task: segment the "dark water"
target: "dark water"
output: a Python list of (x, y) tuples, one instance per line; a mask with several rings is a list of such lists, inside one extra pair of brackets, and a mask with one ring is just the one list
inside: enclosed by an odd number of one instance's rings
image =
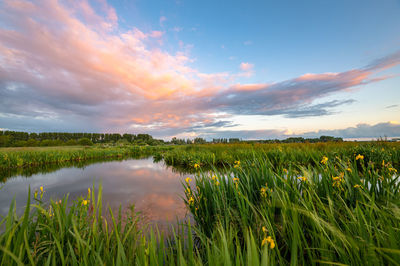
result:
[(45, 191), (43, 200), (58, 199), (69, 193), (71, 199), (75, 199), (81, 196), (87, 196), (88, 187), (92, 188), (94, 181), (97, 186), (101, 182), (103, 186), (103, 205), (109, 205), (115, 212), (121, 206), (123, 210), (128, 208), (131, 204), (135, 204), (135, 210), (140, 211), (146, 223), (156, 224), (161, 227), (168, 225), (184, 218), (187, 212), (182, 199), (184, 191), (181, 184), (188, 175), (184, 175), (164, 166), (163, 162), (154, 163), (152, 158), (146, 159), (132, 159), (116, 161), (98, 162), (88, 165), (65, 165), (66, 168), (57, 169), (57, 166), (41, 169), (26, 169), (16, 177), (6, 179), (2, 176), (4, 183), (0, 183), (3, 187), (0, 191), (0, 216), (6, 215), (13, 197), (15, 196), (19, 213), (22, 213), (27, 200), (29, 185), (32, 191), (43, 186)]

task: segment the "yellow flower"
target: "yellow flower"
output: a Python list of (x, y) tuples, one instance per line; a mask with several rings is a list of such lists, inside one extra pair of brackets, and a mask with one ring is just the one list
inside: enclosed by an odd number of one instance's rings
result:
[(283, 168), (283, 173), (286, 174), (288, 173), (288, 170), (285, 168)]
[(192, 181), (190, 177), (188, 177), (185, 179), (186, 183), (190, 183), (188, 182)]
[(194, 166), (195, 169), (199, 168), (201, 166), (199, 164), (195, 163)]
[(298, 179), (304, 182), (308, 181), (307, 180), (307, 178), (303, 176), (299, 177), (298, 178)]
[(216, 180), (217, 178), (214, 174), (212, 177), (212, 180)]
[(328, 157), (324, 156), (323, 157), (321, 161), (322, 164), (326, 164), (328, 160)]
[(264, 239), (262, 241), (261, 246), (263, 246), (268, 243), (271, 250), (272, 249), (275, 247), (275, 243), (271, 236), (267, 236), (269, 237), (264, 237)]
[(221, 184), (217, 181), (216, 180), (215, 185), (219, 186)]
[(358, 159), (363, 160), (364, 158), (364, 156), (359, 154), (356, 156), (356, 160), (360, 160)]
[(193, 197), (190, 197), (188, 201), (189, 205), (193, 205), (194, 204), (194, 200)]
[(352, 173), (352, 169), (351, 168), (347, 168), (346, 170), (351, 173)]
[(260, 189), (260, 192), (262, 197), (266, 197), (267, 196), (266, 193), (267, 189), (263, 187)]
[(37, 199), (38, 193), (38, 191), (36, 189), (34, 193), (34, 198)]
[(239, 180), (239, 178), (233, 178), (233, 180), (236, 184)]
[(262, 230), (265, 234), (266, 233), (268, 232), (267, 228), (264, 226), (263, 225)]
[(89, 200), (91, 196), (91, 190), (92, 189), (88, 188), (88, 196)]
[(42, 187), (41, 185), (40, 190), (43, 194), (43, 186)]
[(390, 172), (394, 171), (396, 174), (397, 170), (394, 168), (390, 167), (389, 169), (388, 167), (389, 172)]
[(270, 249), (274, 249), (275, 245), (275, 243), (273, 239), (271, 238), (269, 242), (270, 244)]
[(88, 203), (88, 201), (87, 200), (83, 200), (82, 203), (82, 205), (86, 206)]
[(385, 163), (384, 159), (382, 162), (382, 167), (384, 167)]
[(262, 241), (261, 245), (262, 247), (267, 243), (267, 239), (265, 236), (264, 239)]
[(233, 163), (235, 163), (234, 168), (239, 168), (240, 166), (240, 161), (238, 160)]
[(362, 186), (358, 184), (354, 185), (354, 188), (361, 188)]

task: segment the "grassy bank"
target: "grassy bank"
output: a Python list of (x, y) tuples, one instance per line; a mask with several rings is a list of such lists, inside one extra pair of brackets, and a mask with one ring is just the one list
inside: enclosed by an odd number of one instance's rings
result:
[(13, 148), (0, 148), (0, 169), (4, 169), (20, 167), (37, 166), (48, 164), (75, 161), (81, 161), (99, 158), (120, 158), (135, 155), (151, 155), (156, 151), (168, 150), (168, 147), (147, 146), (132, 146), (110, 146), (106, 147), (100, 146), (90, 146), (92, 147), (84, 146), (62, 147), (35, 147)]

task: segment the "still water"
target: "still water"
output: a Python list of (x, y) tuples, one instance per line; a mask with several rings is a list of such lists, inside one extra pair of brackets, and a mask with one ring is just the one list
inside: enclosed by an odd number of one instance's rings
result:
[(94, 181), (97, 188), (100, 181), (103, 186), (103, 206), (109, 206), (116, 212), (121, 204), (122, 209), (127, 209), (131, 204), (135, 204), (135, 210), (140, 211), (145, 222), (155, 224), (161, 228), (185, 218), (187, 211), (181, 197), (184, 195), (181, 182), (188, 176), (176, 172), (165, 166), (163, 162), (154, 163), (152, 158), (146, 159), (131, 159), (119, 161), (98, 162), (93, 164), (76, 167), (71, 166), (42, 173), (30, 174), (28, 178), (24, 174), (6, 179), (0, 185), (0, 216), (6, 215), (13, 197), (15, 196), (19, 213), (22, 213), (26, 203), (29, 187), (33, 191), (43, 186), (45, 191), (43, 200), (48, 201), (52, 199), (57, 200), (69, 193), (70, 200), (87, 195), (87, 189), (92, 187)]

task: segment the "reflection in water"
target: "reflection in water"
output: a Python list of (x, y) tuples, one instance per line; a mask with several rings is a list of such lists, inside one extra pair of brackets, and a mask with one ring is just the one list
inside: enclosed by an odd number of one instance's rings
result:
[(69, 193), (72, 200), (87, 195), (87, 188), (93, 186), (93, 181), (97, 186), (101, 181), (103, 185), (103, 206), (109, 205), (115, 212), (121, 204), (123, 210), (134, 204), (136, 211), (140, 211), (147, 222), (156, 223), (161, 227), (185, 217), (186, 211), (182, 198), (184, 192), (181, 183), (187, 175), (183, 175), (164, 166), (162, 162), (154, 163), (152, 158), (134, 160), (133, 159), (98, 163), (88, 165), (84, 164), (73, 167), (59, 169), (49, 168), (42, 170), (37, 170), (38, 174), (31, 174), (29, 179), (22, 176), (22, 175), (6, 180), (0, 192), (0, 215), (5, 215), (8, 211), (12, 199), (15, 195), (19, 213), (21, 213), (26, 202), (29, 188), (33, 191), (43, 186), (45, 190), (44, 200), (58, 199)]

